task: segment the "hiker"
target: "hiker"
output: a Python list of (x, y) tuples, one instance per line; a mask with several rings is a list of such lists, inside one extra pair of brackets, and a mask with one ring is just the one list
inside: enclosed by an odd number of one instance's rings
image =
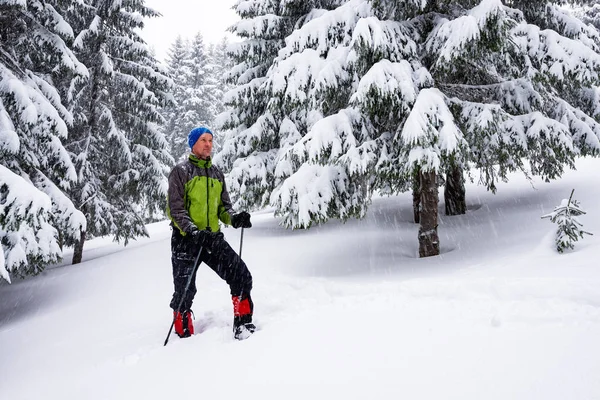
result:
[[(171, 220), (172, 232), (171, 244), (174, 291), (170, 305), (173, 310), (174, 326), (178, 337), (188, 337), (194, 334), (191, 306), (197, 291), (195, 281), (198, 267), (203, 261), (229, 285), (232, 298), (234, 315), (233, 330), (235, 339), (245, 339), (254, 332), (255, 326), (252, 322), (253, 304), (250, 294), (252, 287), (252, 277), (245, 263), (226, 241), (220, 229), (219, 221), (237, 228), (248, 228), (252, 226), (249, 213), (243, 211), (235, 214), (225, 185), (224, 174), (212, 163), (213, 133), (207, 127), (198, 127), (191, 130), (188, 136), (188, 144), (191, 150), (188, 159), (176, 165), (170, 173), (168, 181), (167, 214)], [(191, 281), (189, 287), (185, 289), (191, 274)]]

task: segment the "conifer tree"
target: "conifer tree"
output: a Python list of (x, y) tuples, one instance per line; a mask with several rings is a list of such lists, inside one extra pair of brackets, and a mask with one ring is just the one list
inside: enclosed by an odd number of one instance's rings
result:
[(215, 91), (217, 84), (215, 79), (212, 75), (212, 64), (201, 33), (197, 33), (191, 41), (188, 56), (188, 63), (189, 73), (186, 78), (186, 82), (182, 101), (182, 105), (184, 113), (182, 116), (185, 125), (190, 128), (184, 132), (184, 137), (187, 132), (194, 127), (202, 125), (207, 126), (211, 125), (214, 119), (217, 105), (217, 99)]
[(9, 272), (21, 276), (38, 273), (48, 264), (60, 258), (60, 245), (78, 238), (80, 230), (86, 227), (85, 219), (63, 192), (73, 187), (77, 179), (76, 170), (64, 145), (74, 117), (65, 106), (65, 97), (72, 92), (61, 93), (57, 88), (58, 82), (68, 88), (76, 80), (87, 76), (88, 70), (75, 56), (69, 47), (74, 37), (72, 28), (65, 17), (67, 9), (78, 11), (81, 5), (76, 1), (29, 0), (21, 2), (0, 1), (0, 244), (0, 276), (10, 281)]
[[(242, 196), (241, 205), (260, 207), (271, 203), (288, 227), (305, 227), (335, 218), (363, 217), (375, 191), (391, 194), (409, 189), (417, 177), (422, 200), (430, 204), (421, 212), (433, 212), (439, 176), (447, 172), (446, 180), (463, 191), (463, 169), (479, 168), (482, 182), (490, 191), (513, 170), (554, 180), (581, 155), (597, 155), (600, 149), (598, 115), (599, 52), (597, 32), (551, 2), (514, 0), (504, 4), (499, 0), (428, 1), (352, 0), (309, 3), (312, 9), (294, 21), (294, 29), (269, 65), (266, 57), (260, 68), (240, 62), (236, 68), (239, 77), (254, 77), (257, 70), (266, 71), (259, 79), (240, 81), (232, 93), (239, 98), (251, 97), (260, 107), (235, 108), (233, 115), (242, 115), (230, 127), (239, 127), (225, 144), (221, 157), (229, 161), (231, 188)], [(263, 32), (274, 24), (259, 25), (254, 15), (242, 15), (245, 32)], [(437, 255), (435, 234), (420, 237), (420, 248), (429, 249), (426, 255)], [(428, 216), (420, 231), (429, 234), (438, 222)], [(261, 43), (261, 50), (267, 48), (262, 40), (245, 41), (245, 49)], [(460, 191), (450, 210), (462, 209)]]
[(554, 209), (551, 213), (542, 216), (542, 218), (549, 218), (550, 221), (557, 224), (557, 229), (555, 237), (555, 242), (556, 248), (559, 253), (563, 253), (567, 249), (574, 249), (574, 243), (585, 236), (583, 234), (592, 235), (592, 234), (581, 229), (583, 226), (577, 217), (587, 213), (581, 209), (578, 201), (573, 198), (574, 190), (573, 188), (569, 199), (563, 199), (560, 205)]
[(80, 262), (85, 238), (112, 234), (116, 240), (127, 244), (128, 240), (147, 233), (144, 224), (144, 215), (137, 208), (141, 203), (156, 210), (163, 207), (166, 186), (167, 165), (172, 162), (164, 136), (158, 127), (163, 121), (158, 109), (166, 105), (171, 83), (135, 30), (143, 28), (143, 17), (157, 17), (156, 12), (137, 1), (86, 0), (86, 12), (71, 16), (77, 21), (75, 45), (77, 57), (88, 67), (89, 77), (79, 83), (72, 105), (75, 121), (70, 133), (68, 147), (76, 166), (78, 182), (68, 193), (75, 204), (86, 216), (88, 226), (75, 246), (73, 262)]
[(229, 82), (235, 87), (225, 95), (224, 103), (229, 109), (217, 118), (217, 128), (223, 130), (227, 137), (222, 150), (215, 157), (215, 162), (230, 172), (229, 188), (238, 200), (237, 207), (243, 209), (267, 205), (274, 186), (274, 170), (280, 146), (289, 141), (287, 137), (295, 133), (286, 131), (290, 125), (283, 117), (286, 111), (277, 104), (271, 101), (271, 86), (266, 77), (267, 73), (278, 53), (285, 45), (284, 39), (291, 34), (295, 26), (301, 24), (311, 10), (319, 2), (312, 0), (265, 0), (253, 2), (239, 1), (236, 10), (241, 19), (231, 30), (243, 39), (240, 43), (232, 43), (229, 54), (233, 61), (233, 67), (229, 76)]
[[(219, 82), (223, 80), (222, 75), (226, 68), (226, 64), (217, 65), (213, 59), (213, 50), (207, 49), (202, 34), (198, 32), (191, 41), (184, 40), (180, 37), (173, 43), (169, 51), (167, 62), (169, 74), (175, 82), (174, 103), (162, 111), (167, 121), (166, 134), (171, 147), (171, 154), (178, 161), (188, 156), (187, 132), (200, 125), (212, 127), (214, 123), (217, 112), (223, 109), (222, 90), (226, 87)], [(220, 141), (221, 135), (215, 135), (216, 142)], [(219, 62), (226, 62), (222, 55)]]
[[(209, 69), (214, 85), (211, 89), (215, 103), (213, 108), (214, 116), (209, 126), (221, 126), (217, 120), (217, 116), (225, 112), (226, 108), (224, 102), (224, 95), (234, 87), (228, 82), (227, 77), (232, 67), (232, 61), (227, 52), (229, 44), (228, 40), (224, 37), (219, 43), (210, 46), (209, 50), (210, 62)], [(224, 135), (218, 133), (214, 139), (214, 154), (220, 152), (224, 141)]]
[(183, 102), (185, 98), (185, 91), (187, 83), (187, 78), (190, 74), (189, 59), (189, 43), (180, 36), (178, 36), (169, 48), (166, 61), (168, 74), (173, 81), (173, 101), (161, 111), (166, 121), (165, 128), (165, 134), (170, 147), (171, 156), (176, 160), (180, 160), (187, 152), (188, 147), (185, 133), (190, 131), (193, 127), (188, 122), (183, 119), (185, 112), (183, 108)]

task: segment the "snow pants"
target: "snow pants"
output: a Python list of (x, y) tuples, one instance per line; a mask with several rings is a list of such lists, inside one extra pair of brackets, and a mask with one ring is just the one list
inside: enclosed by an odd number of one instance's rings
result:
[[(174, 228), (171, 240), (172, 262), (174, 290), (170, 306), (174, 311), (181, 311), (190, 310), (197, 290), (195, 282), (197, 269), (202, 262), (206, 263), (222, 279), (229, 285), (232, 297), (243, 299), (249, 298), (252, 287), (252, 277), (246, 265), (239, 256), (226, 241), (222, 241), (218, 248), (211, 249), (210, 253), (207, 249), (202, 249), (198, 265), (194, 265), (199, 250), (193, 241), (181, 235), (178, 229)], [(191, 273), (192, 275), (190, 285), (186, 293), (183, 293)], [(183, 296), (183, 302), (180, 310), (176, 309)]]

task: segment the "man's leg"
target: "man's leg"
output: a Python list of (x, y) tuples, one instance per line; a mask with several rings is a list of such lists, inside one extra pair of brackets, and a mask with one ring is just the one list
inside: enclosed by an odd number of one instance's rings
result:
[[(195, 282), (197, 267), (194, 263), (196, 259), (197, 254), (193, 254), (193, 249), (190, 248), (191, 243), (180, 234), (178, 230), (174, 230), (171, 241), (172, 253), (172, 260), (174, 291), (170, 305), (174, 313), (175, 324), (174, 325), (176, 333), (181, 337), (187, 337), (193, 335), (194, 331), (191, 310), (194, 297), (197, 291)], [(186, 292), (186, 287), (191, 274), (191, 280)]]
[(227, 242), (222, 241), (218, 248), (214, 249), (205, 259), (206, 264), (218, 274), (229, 285), (232, 298), (234, 317), (234, 331), (241, 326), (246, 326), (253, 331), (255, 329), (253, 324), (252, 326), (253, 304), (251, 297), (252, 283), (252, 276), (246, 265), (243, 261)]

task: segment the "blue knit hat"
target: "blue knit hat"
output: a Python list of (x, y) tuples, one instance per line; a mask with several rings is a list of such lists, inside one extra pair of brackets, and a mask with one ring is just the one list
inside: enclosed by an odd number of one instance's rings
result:
[(191, 149), (203, 133), (207, 133), (213, 136), (213, 134), (211, 130), (205, 127), (198, 127), (191, 130), (188, 135), (188, 144)]

